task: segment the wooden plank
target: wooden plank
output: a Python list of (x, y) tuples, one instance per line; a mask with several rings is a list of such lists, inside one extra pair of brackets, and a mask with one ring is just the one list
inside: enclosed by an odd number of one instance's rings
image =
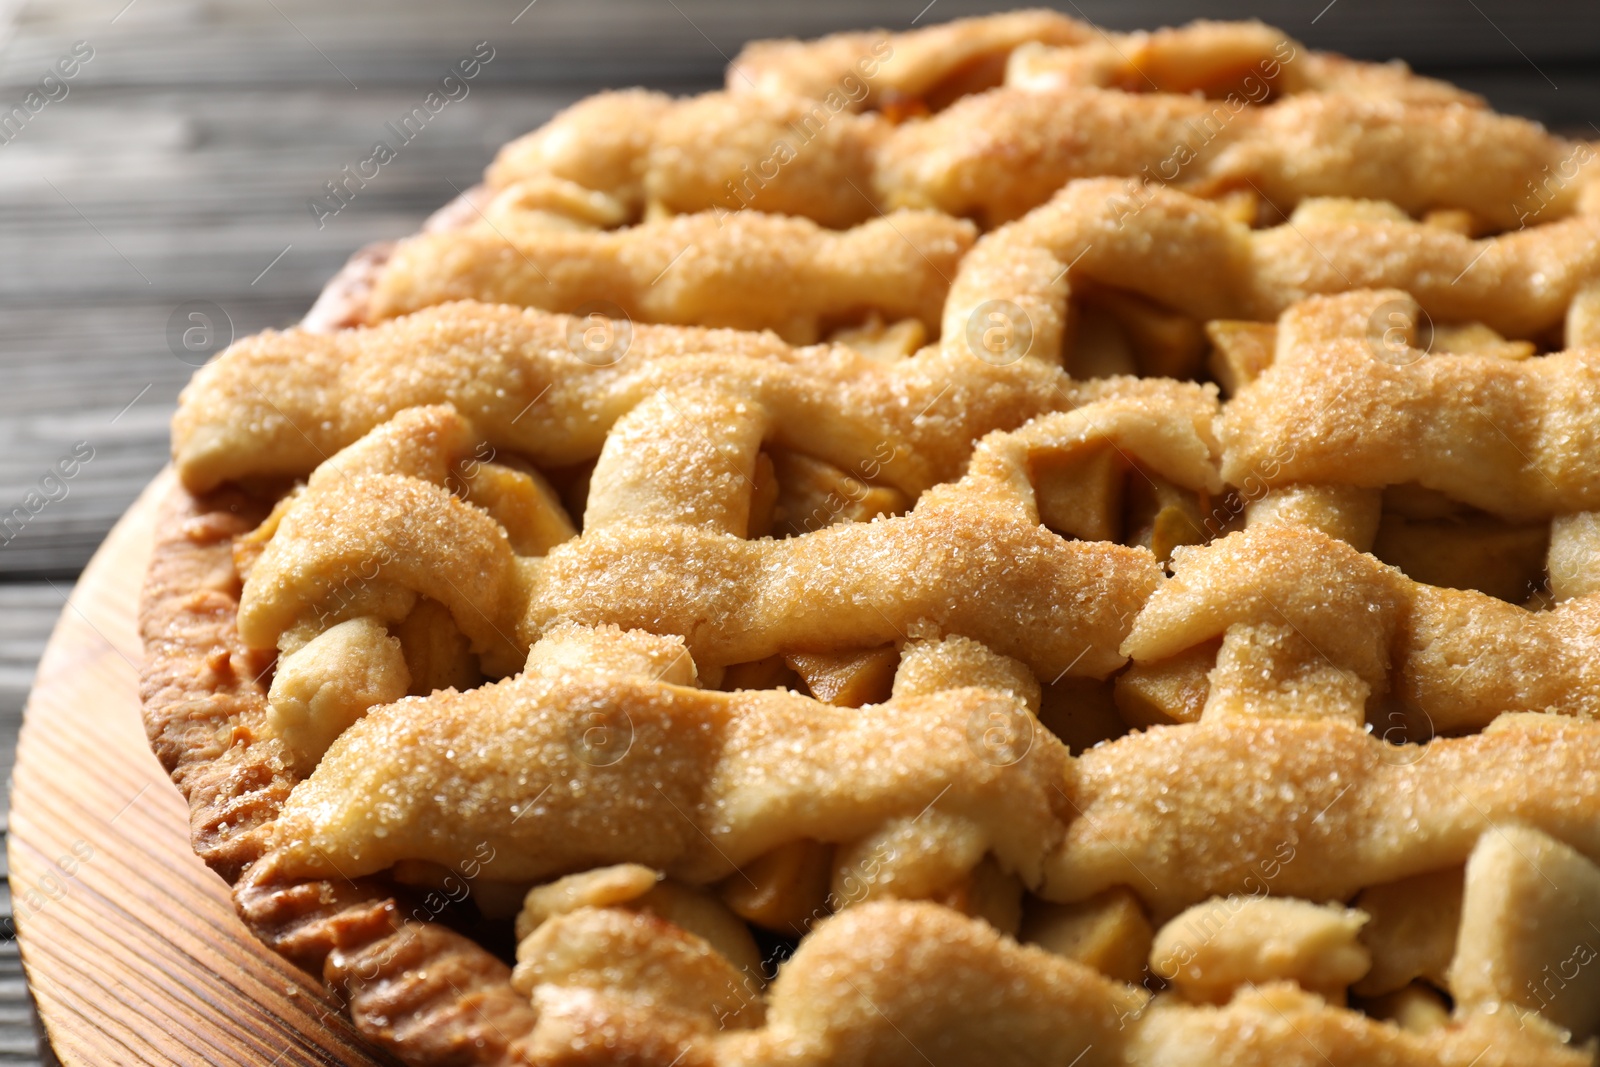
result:
[(34, 1026), (34, 1017), (17, 943), (13, 940), (0, 940), (0, 1063), (9, 1067), (36, 1065), (41, 1062)]
[[(0, 834), (4, 833), (9, 811), (9, 784), (23, 705), (47, 638), (72, 591), (72, 581), (0, 585), (0, 767), (8, 786), (0, 803)], [(11, 900), (8, 884), (0, 881), (0, 1064), (15, 1067), (40, 1064), (31, 998), (24, 978), (18, 943), (10, 936)], [(9, 878), (9, 863), (0, 864), (0, 878)]]
[[(7, 540), (0, 548), (0, 567), (8, 576), (31, 575), (70, 576), (94, 550), (111, 524), (132, 501), (140, 485), (164, 465), (170, 407), (131, 410), (113, 425), (109, 420), (115, 411), (89, 411), (49, 416), (47, 429), (36, 427), (40, 419), (16, 417), (0, 422), (0, 493), (0, 529)], [(70, 479), (60, 479), (58, 463), (73, 454), (90, 456)], [(29, 501), (40, 506), (36, 514), (31, 513)]]
[[(725, 0), (607, 0), (603, 7), (572, 0), (539, 0), (525, 9), (520, 0), (475, 0), (453, 4), (443, 25), (436, 7), (420, 0), (387, 4), (379, 16), (363, 5), (325, 5), (312, 0), (281, 0), (273, 5), (196, 5), (178, 0), (144, 0), (111, 22), (126, 0), (68, 0), (29, 8), (9, 50), (10, 85), (24, 85), (76, 39), (91, 40), (97, 55), (81, 76), (86, 84), (158, 85), (180, 76), (191, 84), (368, 86), (442, 75), (447, 64), (480, 39), (493, 42), (497, 57), (484, 76), (493, 81), (594, 85), (704, 80), (719, 77), (724, 60), (751, 38), (789, 35), (812, 36), (838, 29), (877, 26), (905, 29), (928, 7), (926, 0), (813, 0), (805, 4), (756, 4)], [(1338, 0), (1329, 6), (1292, 0), (1217, 0), (1204, 11), (1211, 18), (1261, 17), (1315, 46), (1375, 60), (1402, 55), (1417, 65), (1508, 64), (1587, 60), (1600, 33), (1600, 8), (1579, 0), (1520, 5), (1512, 0), (1480, 0), (1475, 6), (1440, 0), (1388, 5), (1370, 0)], [(1052, 6), (1110, 28), (1127, 29), (1185, 22), (1197, 16), (1193, 6), (1172, 0), (1078, 0)], [(920, 23), (1021, 6), (1009, 0), (939, 0)], [(216, 47), (244, 39), (254, 48)]]
[[(388, 129), (421, 103), (426, 86), (404, 89), (376, 88), (356, 95), (325, 90), (270, 93), (241, 89), (206, 91), (79, 89), (53, 109), (46, 108), (11, 142), (0, 147), (0, 217), (17, 224), (77, 216), (61, 194), (98, 221), (93, 205), (112, 210), (148, 204), (163, 224), (210, 222), (224, 215), (268, 218), (313, 224), (301, 205), (344, 167), (365, 157), (379, 138), (397, 146), (397, 158), (357, 193), (356, 201), (401, 196), (417, 199), (422, 210), (451, 195), (439, 176), (475, 179), (501, 143), (542, 124), (558, 109), (585, 94), (579, 89), (533, 91), (516, 87), (480, 87), (458, 103), (449, 104), (404, 145)], [(107, 168), (117, 175), (116, 183), (103, 180)]]
[[(23, 705), (32, 683), (38, 658), (42, 653), (48, 636), (73, 589), (72, 581), (0, 585), (0, 776), (9, 777), (13, 763), (17, 732), (21, 721)], [(5, 796), (0, 796), (0, 832), (4, 831), (9, 805), (8, 789)], [(0, 988), (0, 1012), (4, 1009), (3, 988)]]
[[(35, 665), (59, 609), (60, 597), (47, 585), (0, 585), (0, 766), (6, 778), (5, 798), (0, 803), (0, 834), (4, 834), (9, 815), (10, 775), (24, 700), (33, 680)], [(41, 1062), (32, 1003), (15, 938), (10, 935), (12, 911), (9, 887), (9, 860), (0, 870), (0, 1064), (35, 1066)], [(9, 39), (16, 5), (9, 0), (0, 0), (0, 43)]]
[[(306, 300), (356, 246), (412, 231), (427, 213), (476, 181), (501, 142), (538, 125), (578, 95), (501, 91), (477, 94), (442, 112), (336, 214), (319, 223), (307, 203), (326, 194), (325, 184), (368, 155), (379, 138), (399, 142), (385, 127), (419, 101), (419, 93), (367, 93), (348, 109), (320, 94), (290, 94), (269, 103), (249, 92), (189, 96), (164, 92), (134, 98), (104, 92), (66, 100), (60, 113), (43, 112), (0, 157), (0, 301), (54, 299), (89, 302), (118, 293), (172, 301), (229, 294)], [(102, 166), (119, 174), (115, 184), (102, 180)], [(94, 166), (83, 154), (87, 142), (95, 144)], [(281, 250), (293, 249), (263, 274)]]

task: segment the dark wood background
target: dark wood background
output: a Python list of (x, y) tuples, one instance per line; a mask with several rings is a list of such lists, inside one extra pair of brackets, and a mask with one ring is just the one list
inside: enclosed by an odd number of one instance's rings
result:
[[(536, 0), (394, 0), (0, 0), (0, 114), (17, 104), (57, 60), (85, 41), (94, 57), (0, 152), (0, 517), (10, 512), (79, 441), (94, 449), (93, 459), (0, 550), (0, 768), (8, 773), (34, 664), (81, 568), (112, 523), (166, 459), (168, 417), (192, 368), (169, 343), (169, 319), (186, 303), (206, 301), (221, 330), (237, 336), (294, 322), (345, 256), (364, 243), (412, 232), (428, 212), (474, 182), (500, 143), (545, 121), (557, 108), (602, 87), (641, 84), (686, 93), (716, 87), (726, 60), (749, 38), (878, 25), (895, 29), (1018, 4), (947, 0)], [(1200, 17), (1261, 17), (1311, 45), (1372, 59), (1399, 58), (1485, 94), (1498, 108), (1600, 140), (1600, 7), (1591, 0), (1539, 3), (1522, 0), (1229, 0), (1202, 6), (1159, 0), (1067, 0), (1060, 9), (1115, 29), (1152, 27)], [(481, 40), (495, 52), (464, 100), (450, 104), (337, 215), (318, 225), (306, 203), (344, 166), (365, 158), (375, 140)], [(26, 990), (13, 941), (0, 934), (0, 1063), (39, 1063)], [(9, 916), (9, 892), (0, 889), (0, 915)]]

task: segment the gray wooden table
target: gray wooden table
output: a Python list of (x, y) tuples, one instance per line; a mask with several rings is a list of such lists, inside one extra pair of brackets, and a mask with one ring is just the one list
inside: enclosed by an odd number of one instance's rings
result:
[[(472, 183), (500, 143), (545, 121), (557, 108), (601, 87), (642, 84), (688, 93), (718, 85), (723, 65), (748, 38), (874, 25), (896, 28), (1017, 4), (946, 0), (532, 0), (344, 2), (325, 0), (0, 0), (0, 123), (61, 59), (79, 59), (72, 77), (45, 85), (50, 100), (15, 131), (0, 134), (0, 517), (38, 492), (50, 502), (0, 533), (0, 764), (8, 772), (33, 665), (80, 569), (117, 516), (166, 459), (166, 423), (194, 361), (169, 326), (193, 305), (235, 336), (294, 322), (345, 256), (364, 243), (413, 231), (426, 213)], [(1404, 5), (1369, 0), (1230, 0), (1199, 8), (1163, 0), (1066, 0), (1061, 9), (1117, 29), (1161, 25), (1198, 17), (1262, 17), (1312, 45), (1375, 59), (1397, 57), (1486, 94), (1497, 107), (1600, 139), (1600, 8), (1588, 1), (1420, 0)], [(365, 158), (386, 124), (409, 112), (452, 65), (484, 40), (495, 50), (465, 98), (450, 104), (335, 216), (317, 222), (307, 203), (345, 166)], [(15, 944), (0, 936), (0, 1063), (40, 1063)], [(94, 453), (69, 482), (51, 481), (48, 470), (76, 446)], [(0, 887), (0, 914), (9, 916), (9, 895)]]

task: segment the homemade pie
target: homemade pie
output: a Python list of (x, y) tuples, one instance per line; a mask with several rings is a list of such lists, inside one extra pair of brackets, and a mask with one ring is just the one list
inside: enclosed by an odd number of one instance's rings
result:
[(721, 91), (685, 100), (635, 90), (591, 97), (501, 151), (484, 182), (412, 237), (353, 259), (301, 328), (247, 337), (195, 374), (172, 425), (179, 490), (165, 507), (143, 606), (145, 715), (153, 746), (190, 802), (195, 850), (230, 883), (251, 930), (335, 990), (360, 1031), (407, 1063), (719, 1065), (1558, 1065), (1594, 1063), (1600, 1017), (1600, 208), (1592, 151), (1409, 70), (1319, 54), (1257, 22), (1113, 35), (1051, 12), (1022, 12), (918, 29), (749, 45)]

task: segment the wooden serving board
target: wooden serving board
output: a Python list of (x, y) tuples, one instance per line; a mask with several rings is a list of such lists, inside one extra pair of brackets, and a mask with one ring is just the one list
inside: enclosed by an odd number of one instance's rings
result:
[(135, 618), (159, 501), (176, 484), (169, 469), (156, 478), (116, 526), (82, 575), (43, 655), (27, 708), (15, 766), (9, 844), (10, 873), (22, 958), (53, 1050), (66, 1067), (121, 1065), (370, 1065), (389, 1062), (366, 1046), (318, 983), (258, 943), (236, 917), (227, 888), (190, 850), (187, 807), (148, 748), (140, 716), (137, 666), (143, 656)]

